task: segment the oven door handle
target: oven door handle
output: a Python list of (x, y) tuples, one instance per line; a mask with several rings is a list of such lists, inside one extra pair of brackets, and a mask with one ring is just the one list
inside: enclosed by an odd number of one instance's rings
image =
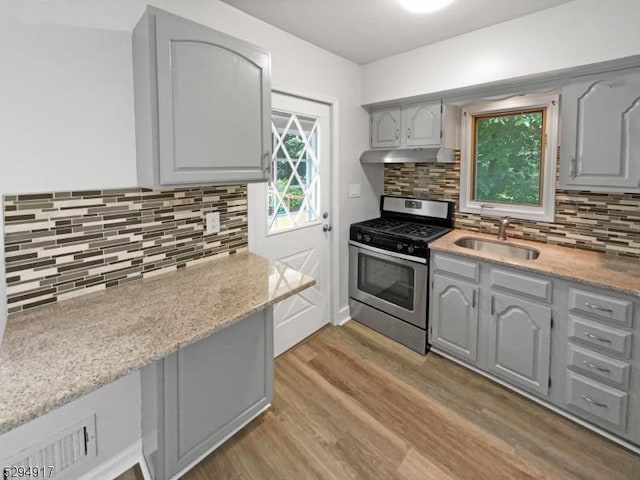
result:
[(409, 261), (423, 264), (427, 264), (427, 259), (419, 257), (404, 254), (390, 251), (360, 243), (353, 241), (349, 241), (349, 244), (359, 248), (363, 250), (367, 250), (384, 255)]

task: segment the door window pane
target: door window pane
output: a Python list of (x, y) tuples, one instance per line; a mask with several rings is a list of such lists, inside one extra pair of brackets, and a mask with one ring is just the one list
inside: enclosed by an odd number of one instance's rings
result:
[(402, 265), (392, 261), (386, 260), (360, 253), (358, 262), (359, 266), (358, 285), (359, 290), (399, 306), (407, 310), (413, 311), (414, 306), (414, 288), (415, 272), (413, 268), (408, 266)]
[(272, 115), (273, 167), (273, 177), (268, 185), (268, 231), (271, 232), (298, 227), (317, 222), (320, 203), (319, 148), (319, 130), (318, 119), (289, 113), (274, 111)]

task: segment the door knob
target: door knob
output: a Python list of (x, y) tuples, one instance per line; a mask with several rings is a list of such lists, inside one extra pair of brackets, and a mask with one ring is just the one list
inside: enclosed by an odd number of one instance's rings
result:
[(332, 226), (327, 224), (324, 224), (322, 228), (323, 230), (323, 232), (328, 232), (332, 231)]
[(329, 215), (329, 213), (328, 212), (324, 212), (322, 215), (323, 220), (324, 219), (327, 219)]

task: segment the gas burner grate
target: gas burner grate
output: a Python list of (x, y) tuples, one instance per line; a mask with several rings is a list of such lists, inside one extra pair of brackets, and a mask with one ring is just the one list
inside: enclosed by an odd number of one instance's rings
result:
[(422, 238), (428, 238), (445, 230), (441, 227), (428, 225), (416, 224), (411, 223), (398, 226), (392, 230), (394, 234), (396, 234)]

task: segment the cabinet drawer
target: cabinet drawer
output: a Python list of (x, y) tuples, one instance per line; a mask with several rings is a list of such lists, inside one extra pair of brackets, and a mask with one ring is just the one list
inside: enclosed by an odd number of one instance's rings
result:
[(479, 278), (479, 270), (480, 268), (478, 263), (439, 254), (435, 254), (433, 263), (435, 271), (451, 275), (455, 275), (461, 277), (477, 282)]
[(627, 390), (629, 385), (629, 379), (631, 366), (627, 363), (604, 356), (572, 344), (569, 344), (567, 364), (570, 367), (581, 371), (581, 373), (586, 373), (595, 378), (610, 382), (622, 390)]
[(606, 351), (614, 353), (630, 359), (631, 347), (632, 333), (603, 325), (571, 315), (569, 315), (569, 326), (568, 330), (569, 338), (595, 346)]
[(567, 370), (565, 398), (567, 405), (576, 408), (616, 427), (621, 430), (625, 429), (626, 423), (628, 394), (617, 390), (571, 372)]
[(621, 324), (630, 327), (632, 326), (633, 308), (633, 302), (617, 298), (607, 295), (603, 295), (577, 289), (571, 288), (569, 295), (569, 306), (570, 310), (578, 312), (584, 312), (601, 319)]
[(547, 302), (551, 302), (552, 290), (552, 282), (549, 280), (538, 278), (523, 274), (499, 269), (492, 269), (490, 276), (491, 286), (496, 287), (539, 299)]

